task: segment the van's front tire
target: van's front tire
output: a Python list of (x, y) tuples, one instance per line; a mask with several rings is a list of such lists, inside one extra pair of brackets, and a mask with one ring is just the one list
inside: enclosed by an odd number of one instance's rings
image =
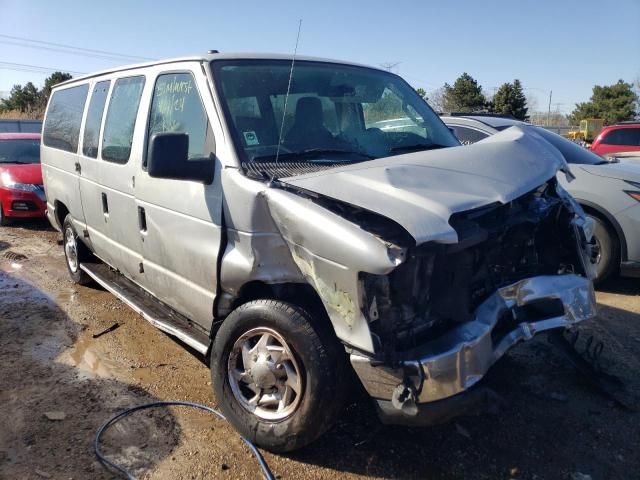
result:
[(345, 353), (340, 343), (304, 310), (292, 304), (271, 300), (256, 300), (240, 306), (227, 317), (218, 331), (212, 348), (211, 359), (212, 381), (218, 404), (228, 421), (246, 438), (262, 448), (275, 452), (291, 451), (309, 444), (331, 427), (342, 409), (346, 395), (345, 374)]
[(82, 285), (86, 285), (92, 282), (92, 278), (84, 271), (80, 267), (80, 262), (88, 260), (90, 253), (86, 246), (79, 240), (72, 223), (72, 218), (69, 213), (65, 218), (63, 224), (63, 246), (67, 268), (70, 276), (74, 283)]

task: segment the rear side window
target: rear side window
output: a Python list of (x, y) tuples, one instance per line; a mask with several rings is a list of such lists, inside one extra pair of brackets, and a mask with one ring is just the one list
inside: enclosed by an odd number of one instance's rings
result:
[(457, 138), (458, 138), (463, 145), (468, 145), (473, 144), (488, 137), (489, 135), (478, 130), (471, 128), (464, 127), (458, 126), (451, 126), (453, 129)]
[(127, 163), (130, 155), (136, 119), (142, 91), (144, 84), (145, 76), (136, 76), (116, 80), (111, 96), (104, 129), (102, 151), (102, 159), (123, 164)]
[(106, 100), (110, 84), (109, 80), (96, 83), (93, 90), (85, 123), (85, 127), (83, 139), (83, 154), (93, 158), (97, 157), (101, 123)]
[(56, 91), (54, 92), (48, 108), (43, 133), (43, 142), (47, 146), (71, 152), (76, 152), (78, 148), (80, 127), (85, 103), (88, 92), (88, 84), (84, 84), (78, 86)]
[(603, 144), (612, 145), (617, 145), (640, 146), (640, 128), (620, 128), (612, 130), (606, 135), (602, 141)]
[(159, 75), (155, 85), (149, 123), (149, 139), (153, 134), (168, 132), (188, 134), (189, 144), (188, 159), (201, 159), (209, 156), (209, 153), (213, 151), (213, 136), (209, 127), (208, 118), (205, 111), (193, 77), (190, 73), (173, 73)]

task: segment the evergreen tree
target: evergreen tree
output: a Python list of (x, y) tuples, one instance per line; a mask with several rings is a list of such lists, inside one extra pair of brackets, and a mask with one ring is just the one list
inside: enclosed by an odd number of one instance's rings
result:
[(465, 72), (454, 82), (453, 87), (445, 82), (443, 94), (443, 107), (445, 111), (471, 112), (480, 111), (487, 108), (488, 104), (487, 100), (482, 92), (482, 88), (475, 79)]
[(521, 83), (517, 78), (513, 83), (504, 83), (497, 91), (492, 100), (491, 112), (506, 115), (510, 115), (520, 120), (524, 121), (528, 119), (527, 113), (528, 109), (526, 106), (526, 98), (523, 91)]
[(576, 107), (570, 116), (571, 123), (575, 125), (581, 120), (587, 118), (600, 118), (604, 120), (605, 124), (611, 124), (621, 121), (633, 120), (637, 114), (636, 110), (638, 99), (638, 95), (634, 92), (632, 84), (620, 80), (616, 83), (609, 86), (603, 86), (595, 85), (593, 88), (593, 93), (589, 101), (576, 104)]

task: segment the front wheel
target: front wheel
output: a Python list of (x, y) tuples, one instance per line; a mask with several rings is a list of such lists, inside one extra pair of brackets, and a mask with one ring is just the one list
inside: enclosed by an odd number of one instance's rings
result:
[(283, 452), (298, 449), (312, 442), (332, 425), (341, 411), (347, 392), (344, 383), (345, 353), (338, 341), (303, 309), (288, 303), (271, 300), (256, 300), (240, 306), (227, 317), (217, 334), (212, 348), (211, 359), (212, 382), (218, 403), (226, 418), (244, 437), (261, 447), (274, 452)]
[(619, 245), (614, 234), (606, 223), (598, 217), (593, 216), (591, 217), (594, 221), (594, 238), (595, 242), (598, 247), (598, 255), (596, 261), (596, 277), (593, 283), (600, 284), (613, 274), (619, 264)]

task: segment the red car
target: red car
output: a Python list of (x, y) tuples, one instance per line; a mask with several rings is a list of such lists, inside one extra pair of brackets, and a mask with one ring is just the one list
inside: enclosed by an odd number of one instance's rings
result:
[(44, 217), (46, 212), (46, 200), (44, 191), (40, 161), (40, 134), (28, 133), (0, 133), (0, 225), (7, 225), (12, 218), (23, 218)]
[(603, 156), (607, 154), (621, 152), (640, 151), (640, 122), (624, 122), (604, 127), (601, 132), (591, 145), (591, 149), (593, 152)]

